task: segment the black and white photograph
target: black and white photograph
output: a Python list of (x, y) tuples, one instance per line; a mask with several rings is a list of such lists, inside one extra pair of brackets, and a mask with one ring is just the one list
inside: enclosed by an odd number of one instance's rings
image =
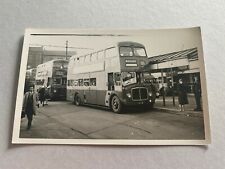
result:
[(208, 103), (206, 87), (205, 71), (201, 33), (201, 29), (197, 27), (192, 28), (140, 30), (124, 29), (113, 30), (101, 29), (66, 30), (54, 29), (27, 29), (25, 33), (20, 69), (15, 112), (12, 143), (23, 144), (79, 144), (120, 145), (204, 145), (210, 143), (210, 133)]

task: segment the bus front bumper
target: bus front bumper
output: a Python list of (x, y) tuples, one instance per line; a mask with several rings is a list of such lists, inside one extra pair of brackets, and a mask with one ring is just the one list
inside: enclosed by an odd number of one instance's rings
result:
[(134, 105), (134, 106), (137, 105), (145, 105), (154, 104), (155, 102), (156, 101), (152, 98), (148, 98), (150, 99), (142, 100), (138, 100), (126, 99), (122, 99), (121, 101), (123, 105), (131, 106)]

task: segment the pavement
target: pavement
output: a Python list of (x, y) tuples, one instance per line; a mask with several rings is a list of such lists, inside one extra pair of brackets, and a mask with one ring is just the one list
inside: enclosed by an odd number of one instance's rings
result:
[(185, 109), (186, 110), (181, 112), (179, 107), (178, 98), (179, 97), (175, 96), (175, 107), (173, 104), (173, 97), (171, 96), (166, 96), (165, 99), (165, 107), (163, 104), (163, 99), (161, 95), (158, 99), (157, 97), (155, 103), (154, 108), (157, 110), (162, 111), (167, 113), (171, 113), (173, 114), (189, 116), (196, 117), (202, 117), (203, 119), (203, 111), (194, 111), (194, 110), (196, 107), (195, 98), (193, 94), (188, 94), (188, 98), (189, 104), (185, 105), (184, 104)]
[(63, 102), (57, 101), (55, 102), (50, 102), (44, 107), (40, 106), (36, 115), (33, 119), (31, 130), (26, 130), (27, 120), (25, 117), (21, 121), (20, 134), (20, 138), (43, 138), (66, 139), (139, 139), (148, 139), (152, 140), (157, 139), (166, 139), (197, 140), (204, 139), (204, 122), (202, 117), (195, 117), (166, 112), (155, 109), (150, 110), (142, 109), (138, 107), (130, 107), (122, 114), (118, 114), (106, 109), (87, 106), (76, 106), (69, 102)]

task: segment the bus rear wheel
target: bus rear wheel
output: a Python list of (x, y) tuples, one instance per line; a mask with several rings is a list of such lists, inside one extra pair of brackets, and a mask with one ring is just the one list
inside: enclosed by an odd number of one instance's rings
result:
[(81, 97), (80, 99), (79, 95), (75, 95), (74, 99), (74, 103), (76, 106), (80, 106), (81, 104)]
[(118, 97), (117, 96), (113, 96), (111, 102), (111, 108), (113, 111), (113, 112), (117, 113), (121, 113), (122, 109), (122, 104)]

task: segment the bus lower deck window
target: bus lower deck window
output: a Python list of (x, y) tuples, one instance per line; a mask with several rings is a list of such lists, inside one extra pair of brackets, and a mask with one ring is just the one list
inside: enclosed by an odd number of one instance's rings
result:
[(96, 78), (91, 78), (90, 81), (90, 86), (96, 86)]
[(83, 86), (83, 79), (79, 79), (79, 86)]
[(84, 86), (89, 86), (89, 81), (90, 83), (89, 79), (84, 79)]

